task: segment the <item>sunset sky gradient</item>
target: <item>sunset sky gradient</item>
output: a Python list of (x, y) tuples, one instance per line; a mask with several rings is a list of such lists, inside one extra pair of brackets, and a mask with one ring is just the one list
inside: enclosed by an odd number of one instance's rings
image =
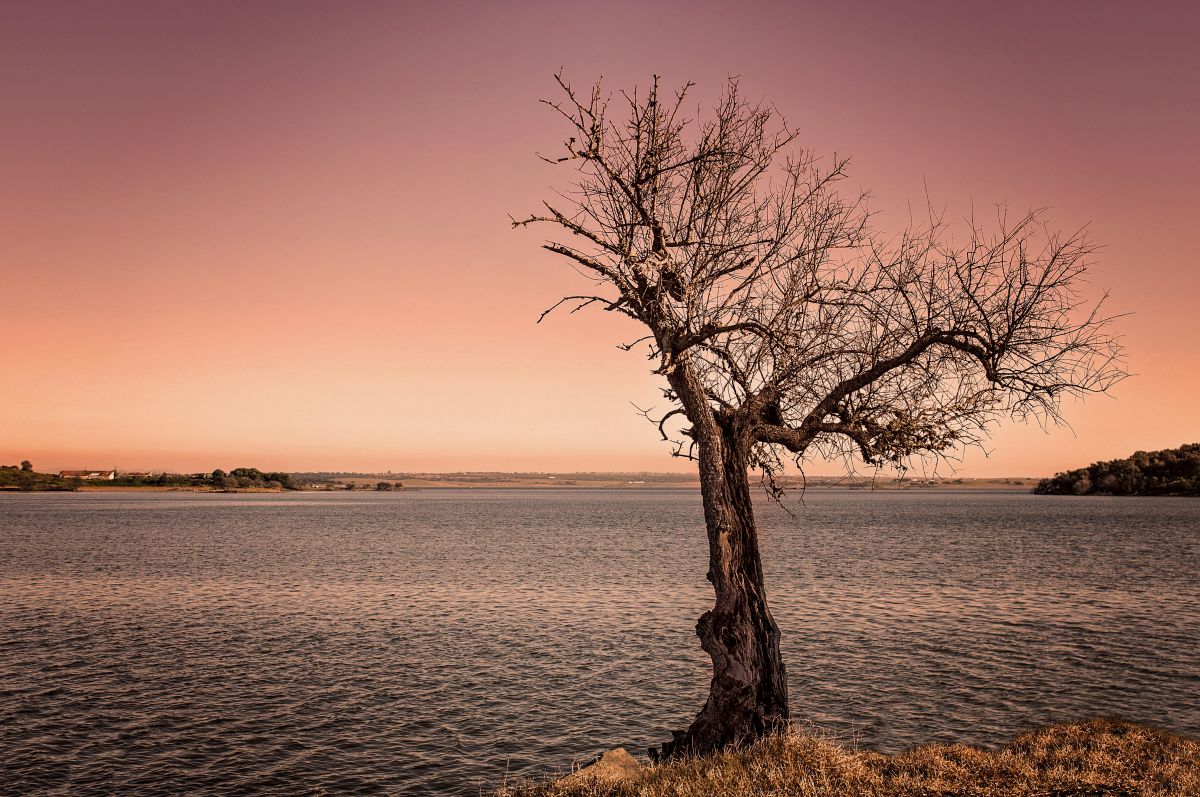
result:
[[(630, 322), (601, 312), (536, 319), (553, 301), (584, 286), (576, 273), (538, 247), (544, 230), (510, 230), (507, 215), (527, 213), (570, 176), (534, 158), (559, 146), (565, 131), (538, 99), (553, 95), (556, 69), (584, 86), (601, 75), (614, 91), (660, 74), (668, 85), (695, 79), (699, 97), (710, 101), (732, 74), (750, 96), (768, 98), (800, 128), (805, 146), (853, 155), (851, 186), (871, 188), (880, 229), (900, 230), (927, 195), (954, 218), (1005, 202), (1013, 213), (1045, 205), (1057, 227), (1087, 226), (1102, 247), (1092, 272), (1094, 296), (1108, 288), (1134, 375), (1105, 396), (1065, 407), (1074, 430), (1003, 425), (992, 438), (990, 457), (969, 451), (961, 475), (1040, 475), (1100, 459), (1200, 440), (1200, 46), (1200, 6), (1190, 3), (637, 3), (11, 2), (0, 28), (0, 319), (0, 464), (30, 458), (40, 471), (74, 467), (197, 470), (246, 465), (275, 470), (686, 470), (629, 404), (655, 405), (658, 381), (643, 358), (615, 348), (637, 334)], [(809, 473), (834, 473), (838, 466), (813, 463)]]

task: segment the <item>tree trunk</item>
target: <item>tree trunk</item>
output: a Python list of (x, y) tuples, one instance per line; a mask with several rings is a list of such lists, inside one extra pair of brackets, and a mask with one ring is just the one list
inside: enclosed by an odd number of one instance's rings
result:
[(738, 747), (786, 725), (789, 715), (785, 668), (779, 652), (779, 630), (767, 606), (762, 569), (747, 472), (750, 439), (735, 418), (716, 419), (712, 434), (698, 436), (699, 469), (710, 553), (709, 579), (713, 584), (716, 598), (714, 608), (700, 617), (695, 630), (714, 665), (708, 701), (687, 730), (674, 732), (674, 739), (649, 752), (655, 760)]

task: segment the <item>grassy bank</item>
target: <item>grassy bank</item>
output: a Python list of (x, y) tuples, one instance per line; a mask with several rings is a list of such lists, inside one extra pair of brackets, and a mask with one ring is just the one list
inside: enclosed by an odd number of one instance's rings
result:
[(739, 752), (693, 759), (656, 767), (643, 767), (635, 777), (613, 784), (590, 778), (573, 778), (571, 783), (553, 783), (502, 789), (497, 797), (739, 797), (767, 795), (797, 797), (1017, 797), (1175, 797), (1200, 794), (1200, 742), (1137, 725), (1109, 720), (1095, 720), (1084, 723), (1054, 726), (1022, 734), (999, 750), (985, 750), (961, 745), (927, 745), (893, 756), (849, 749), (835, 742), (794, 731)]

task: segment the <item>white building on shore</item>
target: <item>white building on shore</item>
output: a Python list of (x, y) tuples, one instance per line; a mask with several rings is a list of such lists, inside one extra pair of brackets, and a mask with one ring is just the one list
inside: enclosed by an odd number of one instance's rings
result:
[(116, 470), (66, 470), (59, 473), (61, 478), (78, 478), (84, 480), (102, 480), (110, 481), (116, 479)]

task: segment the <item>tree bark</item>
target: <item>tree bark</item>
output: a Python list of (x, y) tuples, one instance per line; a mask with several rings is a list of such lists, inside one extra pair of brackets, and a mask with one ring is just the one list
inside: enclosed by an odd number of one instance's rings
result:
[(739, 747), (786, 725), (789, 715), (785, 669), (779, 650), (779, 630), (768, 608), (747, 471), (751, 439), (736, 416), (715, 417), (711, 430), (696, 429), (701, 485), (710, 552), (708, 578), (713, 584), (716, 598), (714, 608), (700, 617), (695, 629), (714, 666), (708, 701), (687, 730), (674, 732), (674, 739), (649, 752), (654, 760)]

